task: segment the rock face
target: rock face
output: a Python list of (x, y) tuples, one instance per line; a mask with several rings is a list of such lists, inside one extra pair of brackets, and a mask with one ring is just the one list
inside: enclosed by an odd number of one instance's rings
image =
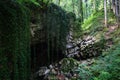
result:
[(64, 57), (64, 54), (66, 42), (66, 37), (69, 31), (70, 23), (71, 20), (73, 20), (74, 16), (71, 15), (72, 13), (70, 15), (59, 7), (54, 4), (49, 4), (49, 5), (41, 9), (36, 7), (37, 8), (34, 8), (31, 19), (31, 57), (32, 67), (33, 71), (36, 71), (40, 66), (44, 66), (54, 62), (57, 61), (58, 61)]
[(16, 2), (18, 1), (12, 0), (3, 0), (1, 1), (0, 2), (0, 80), (27, 80), (29, 79), (30, 71), (30, 65), (29, 67), (30, 61), (29, 43), (30, 40), (29, 39), (29, 15), (28, 10), (25, 8), (26, 7), (20, 4)]

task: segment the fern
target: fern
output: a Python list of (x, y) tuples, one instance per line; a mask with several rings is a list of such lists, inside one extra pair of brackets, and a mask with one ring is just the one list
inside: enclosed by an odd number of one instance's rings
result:
[[(84, 65), (80, 64), (79, 69), (79, 75), (80, 75), (82, 79), (80, 80), (92, 80), (90, 79), (95, 80), (119, 80), (120, 78), (120, 74), (119, 76), (120, 72), (120, 66), (119, 68), (120, 60), (120, 44), (119, 44), (115, 46), (108, 51), (106, 56), (98, 58), (99, 59), (95, 61), (93, 65), (89, 66), (88, 65)], [(87, 78), (87, 79), (84, 78), (88, 77)]]

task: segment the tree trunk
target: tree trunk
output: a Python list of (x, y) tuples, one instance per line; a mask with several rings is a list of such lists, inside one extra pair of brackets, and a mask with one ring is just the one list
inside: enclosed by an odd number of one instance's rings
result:
[(104, 0), (104, 11), (105, 21), (105, 25), (107, 28), (107, 0)]
[(96, 8), (96, 0), (94, 0), (94, 10), (97, 11)]
[(112, 6), (111, 0), (109, 0), (109, 8), (111, 12), (111, 4)]
[(118, 0), (116, 0), (115, 3), (115, 10), (117, 11), (115, 11), (117, 18), (118, 16)]
[(115, 0), (112, 0), (112, 8), (115, 15)]
[(115, 0), (115, 11), (116, 19), (118, 20), (116, 20), (119, 27), (119, 7), (118, 0)]
[(73, 12), (74, 14), (75, 10), (75, 7), (74, 0), (72, 0)]
[(86, 12), (85, 10), (86, 14), (86, 20), (88, 17), (88, 9), (87, 11), (88, 7), (87, 0), (86, 1), (86, 10), (85, 8)]
[[(119, 1), (119, 23), (120, 21), (120, 0)], [(119, 25), (120, 27), (120, 24)]]
[(78, 9), (79, 13), (78, 14), (81, 20), (82, 23), (83, 21), (83, 7), (82, 3), (83, 5), (82, 0), (79, 0), (79, 9), (78, 7), (79, 11)]

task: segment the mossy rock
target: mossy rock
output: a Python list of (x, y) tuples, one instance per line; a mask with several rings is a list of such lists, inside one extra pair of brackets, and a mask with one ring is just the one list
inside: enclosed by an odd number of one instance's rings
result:
[(0, 80), (28, 80), (30, 72), (30, 62), (29, 41), (29, 14), (27, 8), (21, 4), (17, 3), (16, 1), (10, 0), (3, 0), (5, 1), (0, 1), (0, 44), (0, 64)]

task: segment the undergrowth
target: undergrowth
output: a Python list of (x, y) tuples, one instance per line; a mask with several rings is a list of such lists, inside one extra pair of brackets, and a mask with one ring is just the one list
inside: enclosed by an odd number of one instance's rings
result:
[[(82, 80), (119, 80), (120, 78), (120, 66), (119, 68), (120, 60), (120, 44), (114, 47), (115, 48), (110, 48), (112, 49), (108, 52), (109, 54), (104, 57), (100, 57), (97, 61), (96, 59), (94, 63), (92, 66), (82, 65), (83, 66), (82, 69), (82, 78), (83, 76)], [(86, 77), (87, 74), (87, 79), (83, 79)], [(80, 73), (81, 75), (81, 72)]]
[[(119, 37), (118, 37), (120, 33), (119, 28), (117, 30), (112, 33), (111, 33), (110, 37), (112, 38), (114, 43), (112, 47), (106, 51), (102, 52), (102, 54), (104, 54), (99, 57), (95, 59), (94, 60), (92, 64), (91, 65), (81, 64), (79, 66), (79, 74), (81, 77), (82, 78), (77, 80), (120, 80), (120, 66), (119, 68), (120, 60), (120, 44), (119, 40), (120, 41)], [(90, 34), (92, 34), (90, 35), (96, 34), (96, 35), (101, 33), (103, 36), (104, 34), (107, 30), (108, 29), (104, 27), (104, 14), (102, 10), (100, 11), (99, 12), (92, 15), (87, 19), (89, 20), (86, 20), (82, 26), (82, 28), (85, 34), (86, 32)], [(112, 15), (114, 14), (109, 12), (108, 15), (108, 25), (114, 25), (116, 24), (114, 15)]]
[[(102, 10), (98, 11), (100, 12), (96, 12), (93, 14), (86, 20), (84, 22), (82, 25), (82, 27), (83, 33), (87, 33), (93, 35), (94, 35), (101, 31), (106, 31), (106, 27), (104, 25), (104, 11)], [(115, 17), (113, 13), (114, 12), (108, 12), (108, 25), (116, 24), (115, 23)]]

